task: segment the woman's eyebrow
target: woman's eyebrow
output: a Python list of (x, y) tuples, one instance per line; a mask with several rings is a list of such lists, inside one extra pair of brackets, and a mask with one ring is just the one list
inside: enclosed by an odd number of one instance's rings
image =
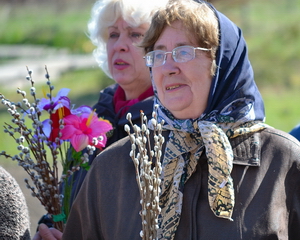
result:
[(163, 45), (157, 45), (156, 47), (155, 45), (153, 49), (156, 50), (162, 50), (167, 48)]
[(109, 26), (108, 29), (118, 29), (118, 27), (116, 26)]
[[(176, 43), (174, 47), (175, 48), (181, 46), (188, 46), (186, 45), (190, 46), (192, 44), (188, 42), (178, 42), (180, 43)], [(154, 46), (154, 50), (162, 50), (166, 49), (166, 46), (162, 44), (160, 45)]]

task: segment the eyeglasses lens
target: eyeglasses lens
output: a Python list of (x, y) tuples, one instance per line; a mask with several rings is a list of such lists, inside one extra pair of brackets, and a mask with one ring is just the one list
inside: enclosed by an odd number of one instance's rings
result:
[(149, 67), (157, 67), (163, 65), (165, 62), (167, 53), (172, 53), (172, 57), (175, 62), (179, 62), (181, 63), (190, 61), (190, 60), (194, 59), (195, 55), (195, 48), (191, 46), (181, 46), (176, 48), (175, 48), (170, 52), (166, 52), (161, 50), (157, 50), (150, 52), (146, 54), (146, 65)]

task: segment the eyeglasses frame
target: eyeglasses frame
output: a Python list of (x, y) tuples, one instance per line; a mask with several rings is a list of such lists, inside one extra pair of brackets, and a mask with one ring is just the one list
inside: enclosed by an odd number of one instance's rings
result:
[(186, 47), (193, 48), (194, 50), (194, 54), (193, 58), (187, 61), (184, 62), (189, 62), (195, 58), (195, 50), (210, 51), (212, 50), (210, 49), (199, 47), (195, 47), (187, 45), (183, 45), (185, 46), (180, 46), (175, 48), (171, 51), (169, 52), (165, 52), (162, 50), (156, 50), (148, 52), (144, 57), (143, 55), (143, 59), (147, 60), (146, 59), (147, 55), (156, 51), (160, 51), (164, 52), (164, 60), (163, 61), (161, 65), (155, 66), (151, 66), (147, 65), (147, 62), (146, 65), (148, 67), (152, 67), (150, 68), (162, 66), (164, 65), (166, 61), (167, 55), (168, 54), (170, 53), (172, 55), (172, 59), (176, 62), (179, 63), (183, 63), (183, 62), (179, 62), (175, 60), (174, 56), (175, 54), (174, 55), (174, 50), (182, 47)]

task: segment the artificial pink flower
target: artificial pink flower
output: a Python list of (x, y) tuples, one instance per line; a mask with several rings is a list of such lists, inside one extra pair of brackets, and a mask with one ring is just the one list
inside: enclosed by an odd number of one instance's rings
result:
[[(71, 114), (69, 109), (65, 107), (61, 107), (54, 112), (50, 114), (50, 119), (47, 119), (42, 122), (43, 126), (43, 130), (45, 135), (47, 136), (50, 141), (55, 142), (56, 138), (60, 137), (59, 136), (60, 129), (60, 125), (59, 121), (70, 114)], [(52, 122), (51, 124), (49, 123)]]
[[(75, 115), (69, 115), (64, 118), (64, 127), (61, 131), (62, 135), (61, 140), (70, 140), (72, 147), (78, 152), (84, 149), (88, 145), (92, 145), (98, 148), (102, 149), (105, 145), (107, 140), (106, 133), (112, 129), (112, 125), (107, 121), (98, 118), (95, 112), (91, 112), (88, 117), (85, 113), (79, 116)], [(93, 144), (93, 138), (98, 138), (98, 144), (96, 145)]]

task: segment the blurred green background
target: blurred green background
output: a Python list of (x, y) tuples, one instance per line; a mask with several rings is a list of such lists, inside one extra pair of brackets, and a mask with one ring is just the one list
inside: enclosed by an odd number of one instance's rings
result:
[[(222, 12), (242, 28), (246, 40), (249, 48), (249, 56), (254, 69), (256, 82), (264, 98), (266, 110), (266, 122), (270, 125), (287, 132), (300, 122), (300, 29), (299, 24), (300, 0), (215, 0), (211, 2)], [(84, 0), (0, 0), (0, 46), (45, 46), (51, 49), (62, 50), (68, 55), (91, 55), (94, 48), (87, 36), (86, 28), (94, 1)], [(97, 101), (99, 91), (114, 81), (105, 76), (95, 63), (92, 67), (68, 69), (59, 76), (54, 83), (56, 89), (65, 88), (72, 89), (69, 95), (73, 103), (78, 106), (83, 104), (92, 105)], [(19, 100), (16, 91), (16, 87), (10, 80), (1, 79), (1, 67), (13, 63), (17, 60), (15, 54), (4, 54), (0, 54), (0, 92), (13, 101)], [(13, 154), (17, 152), (15, 142), (0, 130), (0, 151), (5, 150)], [(44, 212), (36, 205), (30, 207), (32, 222), (32, 233), (36, 225), (37, 219)], [(16, 62), (16, 67), (24, 67), (24, 77), (20, 78), (20, 82), (24, 81), (27, 74), (25, 66), (30, 64), (31, 53), (23, 57), (23, 62)], [(4, 122), (12, 121), (5, 108), (0, 104), (0, 123), (1, 129)], [(42, 86), (45, 81), (41, 79), (35, 79), (38, 90), (42, 96)], [(8, 166), (8, 161), (0, 158), (0, 165)], [(23, 90), (30, 91), (26, 84), (21, 84)], [(54, 69), (48, 68), (50, 75)], [(45, 61), (41, 61), (42, 68)], [(29, 196), (29, 201), (34, 198)], [(28, 190), (23, 191), (27, 195)], [(18, 174), (14, 175), (18, 179)]]

